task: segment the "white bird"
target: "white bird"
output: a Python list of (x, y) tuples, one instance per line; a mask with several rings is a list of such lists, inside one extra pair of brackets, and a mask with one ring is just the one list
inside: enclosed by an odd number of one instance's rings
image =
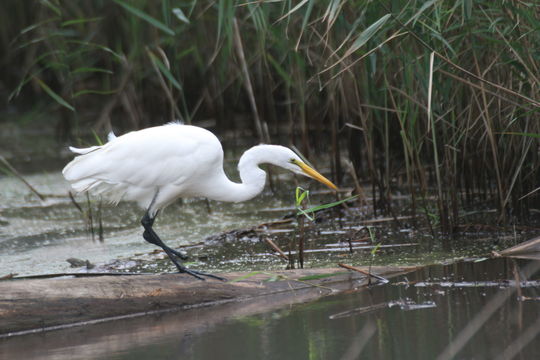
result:
[(335, 185), (301, 160), (299, 156), (288, 148), (276, 145), (258, 145), (249, 149), (241, 156), (238, 167), (242, 183), (236, 183), (228, 179), (223, 169), (223, 150), (220, 142), (214, 134), (200, 127), (171, 123), (170, 124), (134, 131), (118, 137), (111, 133), (105, 145), (79, 149), (70, 146), (71, 151), (78, 154), (63, 170), (63, 175), (79, 193), (91, 190), (96, 193), (108, 195), (110, 200), (115, 204), (122, 200), (136, 201), (146, 211), (141, 221), (144, 231), (143, 236), (145, 240), (162, 248), (181, 273), (187, 273), (200, 279), (205, 276), (221, 279), (220, 277), (185, 268), (176, 258), (187, 259), (185, 255), (165, 245), (152, 228), (155, 219), (159, 211), (179, 198), (192, 197), (204, 197), (214, 200), (232, 202), (242, 202), (253, 198), (263, 190), (267, 174), (258, 165), (265, 163), (275, 165), (299, 174), (313, 178), (333, 189), (337, 189)]

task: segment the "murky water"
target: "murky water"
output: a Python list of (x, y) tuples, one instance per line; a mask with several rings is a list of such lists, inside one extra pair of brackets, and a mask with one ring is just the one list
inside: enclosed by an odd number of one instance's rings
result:
[[(58, 171), (26, 175), (28, 181), (43, 194), (52, 195), (42, 202), (21, 182), (13, 177), (0, 177), (0, 276), (9, 274), (30, 275), (87, 271), (83, 268), (72, 268), (66, 259), (79, 258), (98, 266), (90, 271), (140, 271), (147, 272), (174, 271), (174, 267), (164, 258), (164, 254), (153, 254), (156, 247), (142, 240), (142, 228), (139, 221), (143, 211), (132, 204), (125, 202), (114, 208), (105, 202), (101, 205), (101, 216), (105, 241), (92, 240), (85, 218), (66, 195), (70, 188)], [(242, 271), (284, 268), (287, 263), (275, 256), (264, 240), (269, 237), (285, 251), (295, 251), (298, 226), (294, 221), (275, 227), (263, 227), (259, 231), (212, 238), (208, 237), (230, 230), (248, 228), (265, 222), (277, 220), (285, 215), (293, 213), (293, 194), (286, 194), (283, 186), (278, 194), (267, 189), (262, 195), (248, 202), (237, 204), (214, 202), (208, 203), (201, 199), (189, 199), (168, 207), (158, 218), (155, 229), (170, 247), (184, 247), (190, 256), (189, 266), (214, 271)], [(374, 244), (357, 219), (330, 215), (321, 217), (316, 223), (306, 223), (306, 267), (331, 266), (344, 261), (354, 264), (403, 265), (427, 264), (486, 254), (495, 249), (510, 245), (522, 239), (519, 234), (477, 234), (446, 242), (434, 238), (428, 233), (413, 229), (409, 223), (402, 221), (399, 228), (393, 221), (372, 224), (376, 237), (376, 242), (381, 244), (376, 256), (370, 255)], [(93, 199), (89, 205), (85, 196), (78, 196), (77, 201), (85, 212), (91, 208), (97, 240), (97, 223), (98, 199)], [(369, 210), (352, 208), (353, 213), (366, 213), (365, 217), (369, 218)], [(312, 200), (315, 204), (329, 198), (314, 195)], [(295, 185), (283, 174), (292, 189)]]
[[(71, 257), (87, 260), (105, 269), (124, 270), (129, 268), (128, 260), (139, 254), (148, 254), (157, 248), (143, 240), (140, 222), (143, 211), (132, 204), (122, 203), (117, 207), (111, 207), (104, 202), (100, 209), (105, 242), (93, 241), (88, 228), (86, 219), (67, 196), (69, 186), (60, 173), (61, 168), (73, 157), (64, 145), (57, 143), (52, 133), (46, 133), (47, 129), (26, 128), (22, 133), (19, 125), (13, 127), (8, 122), (0, 127), (0, 155), (8, 159), (32, 186), (47, 197), (44, 201), (38, 199), (20, 179), (0, 171), (0, 277), (8, 274), (31, 275), (83, 271), (72, 267), (66, 260)], [(186, 200), (183, 205), (175, 204), (166, 209), (156, 221), (156, 229), (167, 244), (173, 247), (198, 244), (210, 235), (229, 230), (246, 227), (274, 219), (275, 213), (260, 211), (269, 208), (290, 207), (291, 202), (267, 192), (258, 198), (243, 204), (207, 203), (200, 199)], [(99, 206), (98, 199), (93, 198), (90, 206), (85, 196), (78, 196), (77, 201), (84, 211), (92, 210), (95, 232), (98, 231), (97, 211)], [(173, 270), (168, 265), (160, 267), (145, 267), (144, 271)], [(237, 176), (234, 170), (235, 163), (227, 162), (233, 176)], [(5, 166), (1, 165), (0, 170), (5, 170)]]
[[(96, 266), (92, 271), (142, 271), (147, 272), (174, 271), (174, 266), (164, 258), (163, 254), (153, 254), (156, 247), (143, 241), (140, 221), (143, 211), (132, 204), (124, 203), (114, 208), (93, 198), (89, 205), (85, 196), (75, 198), (84, 212), (92, 211), (96, 239), (98, 230), (98, 208), (100, 208), (105, 242), (93, 240), (89, 232), (86, 218), (73, 204), (67, 195), (69, 187), (59, 171), (72, 157), (64, 146), (55, 142), (52, 133), (45, 137), (41, 130), (28, 127), (23, 134), (9, 123), (2, 126), (0, 154), (9, 159), (31, 185), (48, 198), (40, 200), (18, 178), (0, 173), (0, 277), (8, 274), (31, 275), (88, 271), (84, 268), (74, 268), (65, 260), (72, 258), (87, 260)], [(190, 256), (188, 266), (211, 271), (242, 271), (284, 268), (287, 263), (273, 254), (265, 239), (271, 239), (286, 252), (295, 251), (299, 228), (295, 222), (257, 229), (265, 231), (243, 233), (209, 239), (210, 236), (235, 229), (246, 229), (293, 214), (295, 181), (292, 175), (274, 170), (274, 183), (281, 183), (273, 193), (268, 187), (260, 196), (248, 202), (237, 204), (206, 202), (201, 199), (189, 199), (169, 207), (158, 217), (155, 229), (170, 247), (184, 247)], [(398, 223), (373, 218), (370, 206), (320, 218), (314, 224), (307, 221), (305, 267), (334, 266), (338, 262), (404, 265), (438, 263), (485, 254), (526, 239), (530, 235), (517, 232), (499, 233), (475, 231), (469, 235), (448, 241), (432, 236), (427, 226), (413, 226), (411, 219), (406, 217)], [(225, 168), (234, 180), (238, 177), (235, 169), (238, 152), (228, 152)], [(313, 194), (310, 199), (314, 205), (334, 200), (331, 196)], [(317, 190), (322, 188), (309, 179), (300, 178), (300, 185)], [(365, 225), (374, 226), (375, 240), (369, 239), (367, 232), (361, 230)], [(406, 213), (407, 205), (406, 201), (394, 205)], [(372, 246), (382, 244), (375, 257), (371, 255)], [(478, 212), (480, 217), (488, 213)], [(226, 149), (235, 149), (225, 144)]]
[[(121, 258), (127, 259), (136, 255), (153, 251), (156, 247), (143, 241), (140, 222), (143, 212), (133, 204), (123, 203), (116, 207), (103, 203), (101, 209), (105, 242), (100, 242), (92, 239), (84, 217), (67, 196), (69, 187), (59, 172), (53, 172), (24, 176), (41, 193), (55, 196), (42, 201), (32, 194), (27, 187), (14, 177), (0, 177), (0, 276), (12, 273), (23, 275), (71, 272), (75, 271), (65, 259), (76, 258), (88, 260), (94, 264), (105, 264)], [(268, 192), (255, 200), (240, 204), (231, 204), (210, 202), (208, 207), (204, 199), (185, 200), (183, 204), (175, 204), (164, 210), (156, 222), (156, 229), (167, 244), (174, 247), (200, 243), (210, 235), (238, 228), (249, 227), (275, 218), (275, 213), (263, 209), (284, 207), (288, 205), (284, 199), (275, 196)], [(94, 216), (95, 228), (97, 233), (97, 218), (98, 200), (93, 198), (91, 206)], [(86, 212), (89, 208), (86, 197), (80, 195), (77, 200)]]
[[(540, 353), (540, 307), (539, 298), (540, 262), (503, 259), (475, 262), (462, 262), (445, 266), (432, 266), (394, 279), (388, 284), (361, 290), (324, 297), (317, 301), (286, 306), (281, 305), (240, 303), (151, 316), (0, 340), (0, 358), (49, 359), (213, 359), (345, 359), (482, 359), (537, 358)], [(505, 280), (516, 280), (515, 274), (519, 274), (523, 289), (518, 289)], [(527, 286), (527, 280), (536, 280), (536, 286)]]
[[(65, 260), (72, 258), (87, 260), (96, 266), (92, 271), (136, 271), (149, 272), (174, 271), (173, 265), (161, 254), (152, 253), (157, 248), (143, 240), (140, 219), (143, 211), (131, 203), (121, 203), (117, 208), (92, 198), (90, 204), (85, 196), (78, 196), (76, 200), (85, 212), (92, 210), (95, 236), (93, 240), (84, 216), (74, 205), (67, 195), (69, 186), (58, 171), (27, 174), (26, 180), (42, 193), (50, 196), (43, 201), (39, 200), (18, 178), (0, 175), (0, 277), (8, 274), (31, 275), (88, 271), (84, 268), (74, 268)], [(189, 199), (168, 207), (157, 219), (155, 229), (170, 247), (184, 247), (190, 256), (188, 266), (209, 271), (245, 271), (285, 268), (287, 262), (275, 256), (264, 239), (271, 239), (286, 252), (295, 251), (299, 228), (295, 221), (260, 228), (255, 231), (219, 236), (214, 235), (236, 229), (249, 229), (261, 223), (278, 220), (288, 214), (293, 214), (294, 195), (286, 191), (287, 186), (282, 186), (276, 194), (268, 188), (257, 198), (241, 204), (210, 202), (200, 199)], [(319, 216), (315, 223), (305, 222), (305, 267), (331, 266), (344, 261), (352, 264), (397, 265), (412, 265), (447, 262), (462, 258), (484, 255), (527, 238), (528, 234), (480, 232), (449, 240), (434, 238), (427, 229), (419, 230), (411, 225), (409, 218), (397, 224), (390, 220), (371, 222), (370, 208), (351, 208), (349, 212)], [(100, 207), (105, 242), (97, 241), (98, 224), (97, 216)], [(328, 195), (312, 195), (313, 204), (331, 200)], [(294, 189), (293, 177), (279, 173), (290, 189)], [(370, 239), (364, 225), (373, 226), (374, 239)], [(374, 244), (381, 244), (375, 256), (371, 255)]]

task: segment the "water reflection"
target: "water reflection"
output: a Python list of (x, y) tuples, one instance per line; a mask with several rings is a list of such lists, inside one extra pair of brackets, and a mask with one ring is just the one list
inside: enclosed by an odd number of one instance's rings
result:
[[(528, 298), (538, 297), (539, 287), (515, 288), (502, 281), (500, 287), (481, 285), (486, 283), (508, 280), (539, 280), (540, 261), (496, 259), (479, 262), (465, 262), (444, 266), (432, 266), (397, 278), (385, 285), (323, 297), (319, 301), (296, 304), (286, 301), (261, 299), (252, 303), (236, 303), (219, 306), (99, 324), (91, 326), (0, 340), (0, 358), (51, 359), (184, 359), (325, 359), (433, 359), (452, 347), (458, 352), (446, 358), (484, 359), (510, 355), (514, 352), (524, 358), (535, 358), (540, 352), (540, 343), (534, 340), (540, 330), (538, 301), (517, 301), (518, 293)], [(384, 303), (403, 301), (436, 305), (412, 310), (398, 306), (378, 306)], [(334, 315), (362, 307), (373, 307), (372, 311), (335, 317)], [(479, 281), (478, 287), (459, 287), (459, 282), (470, 282)], [(455, 287), (442, 287), (435, 284), (442, 281), (458, 283)], [(425, 286), (426, 281), (436, 285)]]

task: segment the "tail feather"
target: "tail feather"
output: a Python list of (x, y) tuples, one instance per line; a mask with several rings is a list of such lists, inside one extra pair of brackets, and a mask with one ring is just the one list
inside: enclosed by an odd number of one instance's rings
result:
[(88, 191), (93, 188), (99, 185), (100, 181), (95, 179), (90, 178), (86, 178), (84, 179), (83, 179), (72, 182), (72, 188), (78, 193)]
[(72, 147), (70, 146), (69, 148), (72, 152), (83, 155), (92, 152), (101, 148), (101, 146), (94, 146), (87, 148), (78, 148)]
[(90, 166), (88, 166), (88, 162), (84, 157), (79, 156), (74, 159), (63, 168), (62, 173), (65, 179), (72, 183), (83, 180), (89, 178), (94, 175), (92, 171)]
[[(111, 145), (93, 146), (86, 148), (80, 148), (70, 147), (69, 149), (78, 155), (71, 162), (66, 165), (62, 171), (64, 178), (71, 183), (72, 188), (78, 193), (91, 191), (93, 195), (104, 195), (111, 203), (116, 204), (122, 200), (135, 200), (143, 207), (148, 207), (153, 200), (154, 192), (142, 187), (135, 186), (115, 176), (115, 172), (122, 168), (123, 164), (119, 163), (117, 164), (111, 163), (110, 156), (107, 155)], [(108, 136), (109, 142), (115, 140), (116, 136), (111, 132)]]
[(92, 147), (83, 149), (69, 148), (74, 152), (80, 154), (64, 167), (62, 173), (66, 180), (72, 183), (72, 187), (78, 192), (82, 192), (86, 191), (102, 182), (98, 175), (99, 170), (99, 166), (102, 161), (100, 146), (94, 146)]

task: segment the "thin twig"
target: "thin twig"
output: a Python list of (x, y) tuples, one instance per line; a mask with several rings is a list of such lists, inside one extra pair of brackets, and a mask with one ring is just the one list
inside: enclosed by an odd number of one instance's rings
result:
[(10, 173), (16, 177), (28, 187), (34, 194), (40, 198), (40, 200), (45, 200), (45, 196), (38, 192), (31, 184), (27, 182), (19, 172), (1, 155), (0, 156), (0, 162), (2, 162), (7, 168)]
[(82, 208), (77, 202), (74, 197), (72, 192), (70, 190), (68, 193), (69, 197), (76, 208), (83, 214), (84, 214), (84, 210)]
[[(440, 73), (452, 78), (465, 84), (471, 87), (478, 89), (482, 89), (482, 87), (481, 86), (461, 77), (449, 72), (439, 68), (437, 71)], [(513, 105), (519, 107), (528, 111), (535, 111), (529, 107), (514, 101), (501, 95), (494, 91), (487, 89), (483, 89), (485, 92)]]
[(384, 283), (388, 283), (390, 281), (389, 280), (383, 277), (377, 275), (349, 265), (341, 263), (338, 263), (338, 267), (339, 266), (346, 269), (358, 272), (370, 277), (373, 277), (379, 280)]
[(289, 261), (289, 259), (287, 255), (270, 239), (267, 238), (266, 241), (279, 255), (279, 256), (285, 260)]
[[(288, 281), (294, 281), (303, 284), (313, 287), (315, 287), (331, 291), (331, 292), (335, 292), (335, 290), (329, 287), (312, 283), (310, 282), (298, 279), (291, 278), (285, 275), (280, 274), (279, 277), (281, 279)], [(272, 275), (274, 274), (263, 272), (263, 274)]]

